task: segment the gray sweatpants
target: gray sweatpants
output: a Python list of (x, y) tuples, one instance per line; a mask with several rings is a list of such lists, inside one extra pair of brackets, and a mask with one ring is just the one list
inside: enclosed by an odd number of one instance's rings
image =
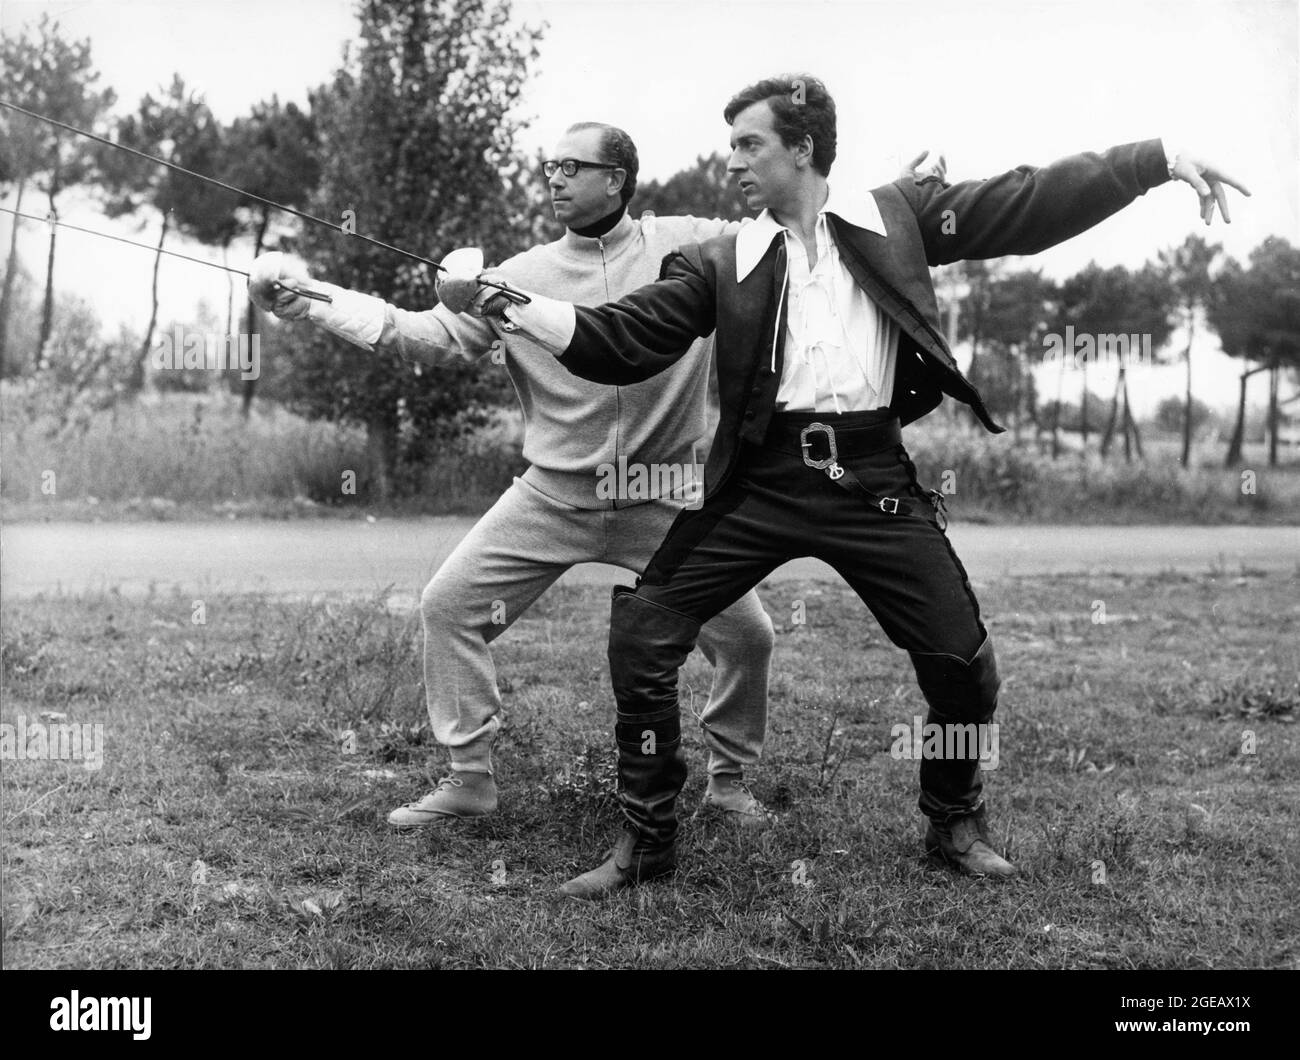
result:
[[(570, 566), (582, 562), (603, 562), (627, 568), (639, 576), (665, 536), (680, 507), (671, 501), (654, 500), (615, 510), (582, 510), (555, 500), (519, 477), (458, 545), (422, 592), (421, 611), (425, 636), (424, 665), (429, 716), (435, 738), (449, 749), (453, 770), (492, 773), (490, 748), (504, 717), (489, 644), (527, 610)], [(698, 645), (715, 669), (709, 699), (699, 718), (709, 752), (709, 774), (736, 772), (759, 760), (766, 731), (769, 665), (774, 636), (772, 622), (752, 590), (701, 628)]]

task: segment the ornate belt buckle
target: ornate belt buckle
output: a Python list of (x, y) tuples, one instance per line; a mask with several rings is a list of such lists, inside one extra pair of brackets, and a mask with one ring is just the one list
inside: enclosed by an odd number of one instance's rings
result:
[[(818, 422), (814, 422), (801, 430), (800, 437), (800, 446), (804, 463), (808, 466), (817, 469), (825, 469), (829, 467), (838, 467), (837, 461), (838, 453), (834, 430), (828, 425)], [(817, 460), (810, 457), (811, 443), (808, 439), (810, 434), (820, 431), (826, 435), (829, 453), (825, 459)]]
[[(894, 515), (898, 513), (900, 502), (898, 498), (881, 498), (878, 505), (881, 511), (887, 514)], [(892, 503), (892, 508), (886, 507)]]

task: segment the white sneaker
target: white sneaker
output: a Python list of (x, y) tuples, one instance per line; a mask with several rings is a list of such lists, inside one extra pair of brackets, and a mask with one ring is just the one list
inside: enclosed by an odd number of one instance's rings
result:
[(728, 821), (746, 829), (763, 829), (775, 823), (776, 817), (752, 793), (742, 777), (725, 774), (720, 774), (710, 779), (709, 785), (693, 819), (705, 819), (711, 816), (724, 815)]
[(486, 815), (496, 811), (498, 799), (494, 777), (485, 773), (454, 771), (439, 781), (435, 789), (418, 801), (405, 804), (390, 813), (387, 823), (400, 828), (409, 828)]

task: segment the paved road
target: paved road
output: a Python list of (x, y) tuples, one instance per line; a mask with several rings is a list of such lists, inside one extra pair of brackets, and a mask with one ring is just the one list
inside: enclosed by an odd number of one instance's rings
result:
[[(322, 592), (371, 593), (390, 586), (396, 595), (415, 595), (475, 520), (466, 516), (375, 521), (240, 521), (201, 523), (21, 523), (0, 529), (0, 596), (8, 598), (114, 589), (137, 596), (150, 590), (191, 592), (264, 591), (292, 596)], [(948, 533), (974, 581), (1009, 575), (1082, 572), (1151, 573), (1170, 569), (1202, 574), (1219, 565), (1231, 574), (1244, 567), (1300, 574), (1300, 527), (1123, 527), (989, 526), (957, 524)], [(567, 583), (611, 584), (627, 578), (617, 567), (584, 563), (564, 576)], [(775, 571), (772, 579), (835, 577), (828, 567), (816, 560), (797, 560)]]

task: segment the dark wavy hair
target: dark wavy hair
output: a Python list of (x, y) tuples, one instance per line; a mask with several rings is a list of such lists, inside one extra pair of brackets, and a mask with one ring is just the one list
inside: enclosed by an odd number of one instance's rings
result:
[(596, 129), (602, 132), (601, 147), (602, 161), (626, 170), (626, 178), (620, 190), (621, 201), (625, 207), (636, 192), (639, 162), (636, 145), (627, 132), (620, 128), (600, 122), (579, 122), (570, 126), (566, 132), (570, 133)]
[(808, 74), (793, 74), (764, 79), (744, 89), (733, 97), (724, 110), (724, 118), (730, 126), (740, 112), (757, 103), (767, 100), (774, 114), (774, 126), (786, 147), (794, 147), (805, 135), (811, 137), (813, 148), (812, 162), (814, 170), (827, 177), (836, 155), (837, 136), (835, 103), (822, 81)]

